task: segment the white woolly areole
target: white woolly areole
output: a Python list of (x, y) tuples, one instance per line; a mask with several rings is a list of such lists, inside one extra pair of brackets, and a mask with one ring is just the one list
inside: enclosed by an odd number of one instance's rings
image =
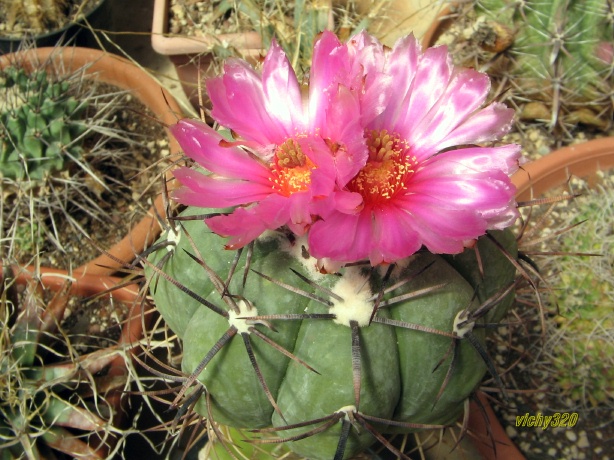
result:
[(296, 237), (293, 243), (287, 242), (289, 241), (282, 242), (281, 249), (288, 253), (301, 264), (308, 273), (311, 279), (316, 281), (326, 276), (320, 272), (317, 259), (309, 255), (308, 250), (308, 246), (307, 235)]
[(356, 321), (359, 326), (368, 326), (374, 307), (373, 301), (371, 300), (372, 294), (367, 277), (361, 274), (360, 269), (353, 267), (348, 267), (343, 276), (332, 289), (333, 293), (339, 296), (342, 300), (331, 298), (333, 305), (330, 309), (330, 313), (335, 314), (334, 322), (341, 325), (350, 326), (350, 321)]
[(243, 317), (250, 317), (258, 315), (257, 309), (249, 304), (243, 300), (236, 303), (239, 308), (239, 312), (235, 312), (234, 310), (229, 310), (229, 314), (228, 321), (230, 325), (235, 327), (239, 333), (250, 333), (249, 328), (253, 325), (248, 323), (249, 320), (241, 319)]
[(345, 413), (345, 418), (349, 420), (350, 421), (354, 418), (349, 416), (349, 414), (353, 414), (357, 412), (356, 406), (352, 405), (348, 405), (348, 406), (341, 407), (340, 409), (335, 412), (337, 413), (341, 413), (341, 412)]
[(166, 233), (166, 240), (171, 243), (174, 243), (174, 245), (170, 244), (166, 246), (167, 251), (170, 252), (174, 251), (176, 247), (179, 243), (181, 238), (181, 233), (170, 227)]
[(475, 325), (474, 321), (469, 322), (465, 324), (460, 324), (466, 322), (469, 316), (469, 311), (465, 310), (461, 310), (456, 316), (453, 325), (453, 331), (458, 337), (462, 338), (468, 333), (472, 331)]

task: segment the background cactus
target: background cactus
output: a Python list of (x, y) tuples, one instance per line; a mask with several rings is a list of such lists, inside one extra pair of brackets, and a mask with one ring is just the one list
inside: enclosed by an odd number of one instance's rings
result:
[(520, 117), (526, 120), (540, 120), (560, 138), (568, 137), (574, 126), (581, 123), (603, 130), (612, 128), (614, 75), (614, 13), (612, 1), (606, 0), (577, 1), (573, 0), (542, 1), (538, 0), (476, 0), (460, 7), (457, 20), (461, 22), (454, 37), (446, 40), (452, 48), (452, 55), (464, 65), (470, 65), (486, 71), (495, 78), (494, 88), (520, 109)]
[(126, 88), (107, 83), (109, 73), (98, 65), (91, 53), (83, 50), (58, 47), (26, 50), (2, 56), (0, 60), (0, 81), (3, 97), (0, 103), (0, 188), (3, 198), (0, 208), (0, 256), (26, 263), (43, 252), (42, 264), (67, 269), (76, 267), (94, 258), (100, 251), (92, 252), (88, 237), (107, 248), (126, 235), (131, 219), (144, 215), (149, 207), (153, 191), (149, 192), (150, 180), (163, 166), (155, 167), (144, 174), (136, 174), (164, 154), (165, 138), (146, 107)]
[[(571, 403), (575, 406), (585, 410), (602, 405), (610, 405), (614, 399), (614, 339), (611, 334), (614, 329), (614, 319), (610, 313), (614, 307), (614, 276), (611, 269), (614, 263), (614, 237), (612, 226), (614, 210), (610, 204), (614, 201), (614, 193), (611, 180), (596, 188), (582, 190), (583, 195), (575, 199), (577, 212), (569, 212), (566, 206), (558, 208), (556, 220), (563, 229), (578, 222), (583, 222), (559, 237), (560, 250), (565, 256), (545, 259), (542, 270), (551, 278), (551, 284), (559, 288), (554, 293), (560, 314), (546, 331), (546, 341), (541, 347), (541, 352), (547, 359), (536, 356), (534, 366), (544, 369), (545, 373), (555, 382), (556, 396), (561, 405)], [(593, 254), (598, 256), (579, 257), (574, 254)]]
[(509, 291), (515, 281), (515, 267), (506, 257), (515, 257), (515, 240), (509, 232), (496, 233), (498, 240), (508, 249), (503, 251), (486, 236), (476, 246), (480, 256), (501, 264), (487, 286), (470, 254), (445, 258), (423, 252), (387, 268), (347, 267), (339, 274), (321, 275), (301, 243), (280, 232), (257, 240), (252, 249), (239, 252), (222, 250), (223, 239), (209, 231), (197, 216), (203, 211), (190, 208), (180, 216), (183, 226), (166, 234), (146, 266), (156, 306), (172, 330), (183, 339), (183, 386), (175, 402), (187, 407), (196, 402), (196, 410), (212, 422), (250, 429), (277, 427), (277, 434), (294, 452), (312, 459), (349, 458), (371, 445), (381, 433), (397, 433), (454, 424), (490, 364), (483, 346), (485, 316), (500, 317), (511, 301)]
[(20, 180), (29, 179), (35, 181), (42, 180), (44, 176), (63, 169), (66, 162), (81, 157), (83, 139), (79, 137), (88, 130), (83, 120), (88, 101), (77, 99), (68, 80), (51, 81), (46, 70), (36, 70), (30, 73), (19, 67), (8, 67), (0, 72), (0, 90), (5, 91), (5, 101), (0, 108), (0, 125), (4, 128), (0, 134), (0, 174), (4, 177)]
[(18, 285), (11, 269), (4, 266), (0, 283), (0, 450), (4, 460), (27, 458), (36, 459), (53, 450), (56, 455), (64, 454), (68, 457), (106, 458), (120, 431), (112, 425), (116, 415), (111, 398), (117, 398), (117, 392), (128, 382), (128, 375), (105, 375), (114, 359), (124, 352), (120, 348), (111, 347), (80, 354), (72, 345), (70, 335), (60, 326), (70, 298), (71, 282), (67, 280), (60, 290), (53, 292), (44, 287), (39, 279), (31, 278), (25, 286)]

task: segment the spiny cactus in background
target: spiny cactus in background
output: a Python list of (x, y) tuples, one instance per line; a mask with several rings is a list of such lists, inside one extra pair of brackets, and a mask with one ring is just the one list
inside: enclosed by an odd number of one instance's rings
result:
[[(462, 18), (471, 15), (475, 22), (456, 38), (459, 42), (453, 54), (467, 64), (484, 69), (498, 81), (504, 84), (503, 88), (494, 85), (500, 91), (507, 90), (507, 98), (521, 108), (520, 118), (545, 122), (550, 129), (563, 136), (577, 124), (582, 123), (605, 130), (612, 127), (614, 79), (614, 5), (611, 0), (557, 0), (553, 1), (531, 0), (476, 0), (460, 7), (458, 16)], [(467, 55), (470, 48), (462, 43), (468, 38), (482, 48), (478, 56)]]
[(0, 90), (4, 92), (4, 100), (0, 110), (0, 124), (2, 128), (0, 135), (0, 175), (9, 179), (38, 181), (47, 175), (63, 169), (66, 162), (80, 158), (83, 140), (79, 137), (88, 130), (82, 118), (88, 104), (87, 100), (80, 100), (71, 93), (71, 83), (65, 80), (51, 81), (46, 70), (37, 70), (28, 73), (22, 68), (10, 66), (0, 71)]
[(324, 32), (314, 47), (308, 101), (280, 46), (272, 43), (260, 74), (243, 62), (230, 61), (224, 75), (207, 81), (213, 117), (234, 135), (230, 140), (200, 121), (183, 120), (170, 128), (188, 156), (204, 169), (181, 167), (173, 173), (182, 186), (173, 196), (188, 207), (149, 254), (146, 267), (155, 304), (171, 329), (183, 340), (182, 386), (175, 400), (183, 412), (191, 407), (215, 424), (277, 433), (275, 442), (285, 442), (292, 451), (311, 459), (349, 458), (369, 448), (377, 439), (398, 456), (406, 457), (382, 435), (454, 425), (487, 370), (500, 382), (484, 345), (485, 325), (500, 320), (513, 300), (517, 262), (516, 240), (508, 229), (518, 216), (509, 175), (518, 168), (519, 146), (474, 146), (498, 138), (510, 128), (513, 111), (496, 102), (482, 108), (489, 90), (489, 78), (471, 69), (454, 69), (444, 47), (421, 50), (414, 36), (405, 37), (390, 51), (364, 31), (343, 43), (331, 32)]
[[(0, 184), (3, 200), (0, 210), (0, 251), (3, 257), (13, 258), (23, 262), (43, 251), (54, 261), (46, 261), (54, 266), (61, 262), (52, 254), (66, 253), (71, 241), (80, 241), (88, 221), (109, 222), (105, 200), (123, 196), (132, 204), (137, 199), (127, 183), (133, 175), (133, 165), (129, 163), (144, 150), (142, 136), (124, 121), (127, 105), (131, 99), (128, 91), (105, 83), (98, 73), (91, 71), (90, 64), (77, 65), (71, 58), (71, 52), (59, 47), (49, 51), (30, 49), (3, 56), (0, 63), (0, 89), (2, 96), (0, 103)], [(62, 268), (68, 269), (71, 264), (67, 263)]]
[(557, 325), (547, 329), (546, 342), (543, 346), (543, 352), (548, 359), (536, 358), (536, 366), (542, 369), (556, 381), (557, 395), (565, 405), (569, 399), (583, 408), (590, 408), (614, 400), (614, 319), (611, 313), (614, 306), (614, 275), (611, 270), (614, 263), (614, 235), (612, 231), (614, 208), (603, 203), (613, 203), (614, 197), (611, 179), (597, 189), (583, 190), (583, 195), (576, 199), (578, 212), (570, 213), (568, 207), (561, 209), (558, 217), (563, 227), (570, 226), (579, 221), (584, 222), (560, 237), (561, 252), (571, 254), (592, 254), (598, 257), (579, 257), (571, 255), (548, 259), (547, 263), (542, 264), (542, 271), (553, 277), (552, 284), (561, 287), (556, 293), (560, 316), (556, 317)]
[(80, 356), (72, 346), (69, 338), (60, 325), (70, 297), (70, 280), (57, 293), (49, 292), (37, 278), (30, 279), (24, 287), (19, 287), (11, 269), (5, 266), (0, 281), (0, 449), (3, 459), (41, 458), (41, 453), (49, 454), (50, 450), (70, 457), (107, 458), (105, 453), (119, 431), (111, 425), (115, 413), (107, 399), (112, 389), (119, 389), (125, 384), (127, 376), (111, 379), (104, 377), (104, 372), (121, 351), (113, 348), (98, 350)]

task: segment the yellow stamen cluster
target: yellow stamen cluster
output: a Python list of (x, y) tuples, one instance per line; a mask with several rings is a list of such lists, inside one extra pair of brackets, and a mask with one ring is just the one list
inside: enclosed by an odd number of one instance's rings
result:
[(348, 189), (361, 194), (366, 204), (375, 204), (384, 202), (392, 198), (399, 192), (407, 188), (407, 181), (414, 171), (417, 159), (409, 154), (409, 147), (406, 141), (402, 140), (398, 134), (390, 133), (386, 130), (377, 131), (373, 130), (366, 135), (367, 144), (369, 151), (369, 157), (366, 164), (348, 185)]
[(270, 165), (271, 171), (271, 175), (270, 179), (273, 183), (273, 189), (278, 193), (284, 196), (289, 196), (297, 192), (304, 191), (308, 189), (311, 182), (311, 172), (315, 165), (311, 161), (302, 151), (299, 145), (295, 139), (289, 139), (277, 147), (274, 158), (275, 162)]

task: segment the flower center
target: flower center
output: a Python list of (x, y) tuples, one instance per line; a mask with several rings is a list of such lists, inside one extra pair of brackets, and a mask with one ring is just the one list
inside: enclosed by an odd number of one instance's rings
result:
[(270, 180), (273, 182), (273, 189), (278, 193), (287, 197), (297, 192), (305, 191), (309, 188), (311, 181), (311, 170), (316, 167), (311, 160), (304, 154), (295, 139), (289, 139), (275, 149), (274, 162), (270, 164), (271, 174)]
[(369, 153), (369, 157), (366, 164), (348, 184), (348, 190), (362, 194), (365, 205), (372, 205), (381, 204), (391, 199), (399, 192), (407, 188), (407, 182), (413, 173), (417, 162), (416, 158), (409, 154), (409, 146), (398, 134), (390, 133), (386, 130), (378, 131), (374, 130), (365, 134)]

